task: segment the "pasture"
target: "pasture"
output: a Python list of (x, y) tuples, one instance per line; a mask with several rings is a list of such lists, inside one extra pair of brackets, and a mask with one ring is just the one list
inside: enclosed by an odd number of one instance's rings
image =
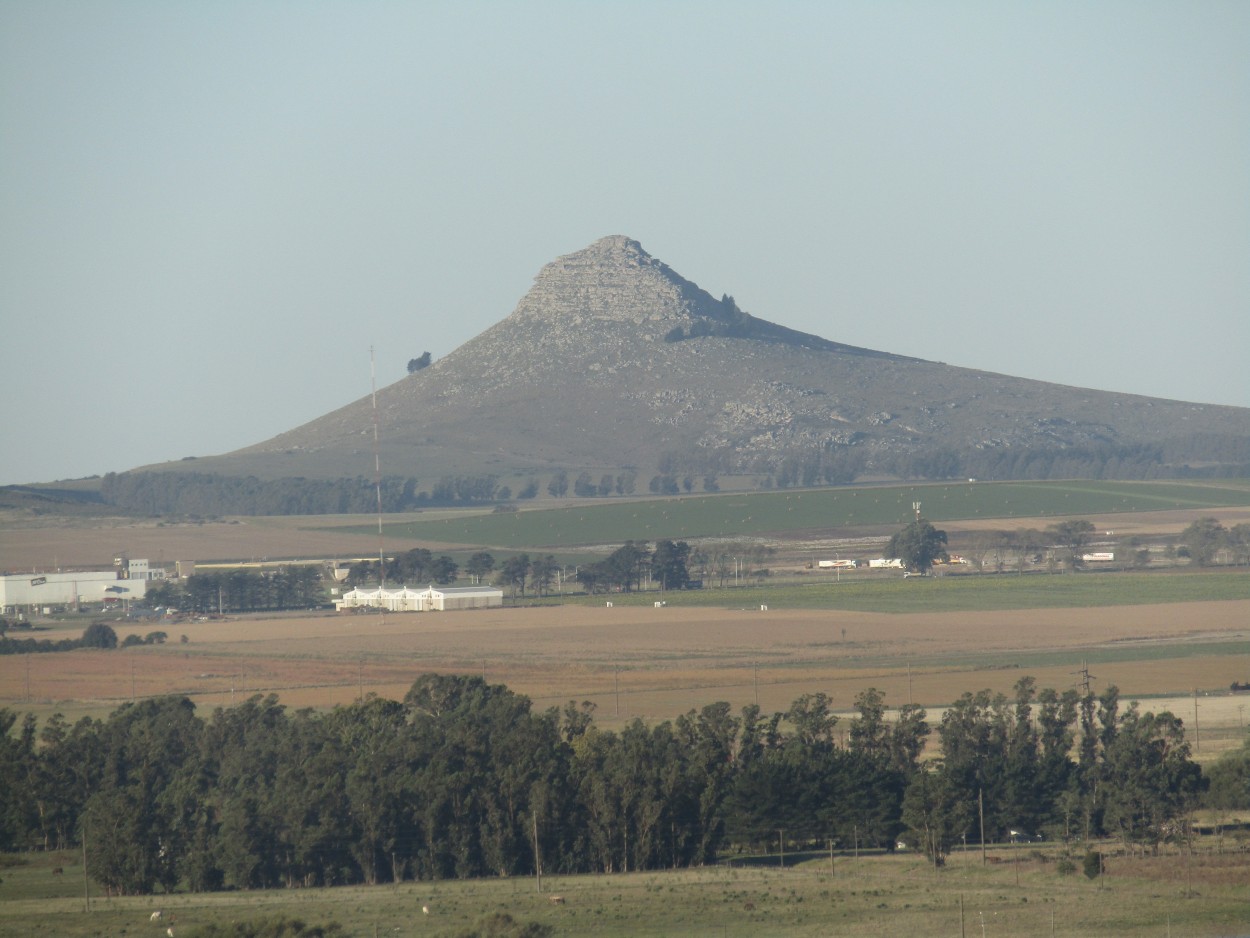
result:
[(924, 515), (951, 531), (954, 550), (960, 538), (982, 530), (1047, 525), (1064, 516), (1090, 518), (1101, 531), (1113, 526), (1118, 535), (1173, 536), (1200, 515), (1214, 515), (1227, 525), (1250, 521), (1250, 479), (1217, 482), (1120, 482), (956, 483), (909, 486), (864, 486), (794, 491), (690, 496), (662, 499), (587, 499), (554, 509), (539, 500), (515, 512), (494, 512), (486, 508), (424, 510), (408, 515), (388, 516), (380, 539), (376, 516), (346, 515), (196, 519), (37, 517), (14, 513), (0, 519), (0, 571), (41, 570), (107, 565), (117, 556), (144, 557), (167, 567), (179, 560), (238, 565), (371, 558), (423, 546), (436, 550), (549, 550), (587, 556), (628, 539), (753, 540), (773, 544), (792, 559), (808, 560), (851, 539), (875, 538), (878, 542), (912, 518), (912, 502), (921, 501)]
[[(913, 701), (936, 711), (966, 692), (987, 688), (1005, 694), (1026, 673), (1044, 687), (1068, 689), (1086, 664), (1097, 692), (1114, 683), (1128, 697), (1142, 698), (1147, 709), (1173, 709), (1193, 731), (1194, 691), (1198, 690), (1199, 757), (1210, 757), (1236, 739), (1250, 695), (1231, 695), (1229, 684), (1250, 679), (1250, 574), (1211, 575), (1238, 598), (1200, 599), (1203, 590), (1178, 592), (1185, 600), (1168, 602), (1156, 593), (1143, 605), (1082, 603), (1000, 609), (933, 603), (928, 611), (890, 611), (885, 600), (840, 608), (787, 605), (783, 587), (770, 594), (768, 612), (743, 601), (753, 590), (705, 591), (698, 605), (674, 601), (659, 609), (650, 601), (535, 606), (447, 613), (329, 614), (246, 617), (168, 624), (169, 644), (0, 658), (0, 701), (38, 715), (103, 713), (130, 699), (166, 693), (185, 694), (204, 709), (231, 705), (255, 693), (276, 693), (289, 706), (333, 707), (372, 693), (398, 700), (422, 671), (473, 673), (527, 695), (539, 710), (574, 699), (594, 702), (597, 722), (610, 727), (638, 717), (654, 723), (719, 700), (782, 711), (802, 693), (826, 692), (843, 711), (867, 687), (881, 688), (890, 707)], [(870, 585), (881, 596), (943, 590), (948, 583), (897, 579)], [(1189, 575), (1116, 575), (1040, 577), (1070, 583), (1105, 578), (1181, 583)], [(120, 637), (153, 629), (151, 623), (115, 624)]]
[[(639, 540), (777, 536), (801, 531), (902, 526), (914, 517), (913, 503), (921, 501), (924, 517), (937, 524), (965, 521), (1035, 519), (1043, 526), (1062, 516), (1096, 517), (1156, 511), (1200, 511), (1226, 507), (1250, 508), (1250, 484), (1240, 481), (1215, 483), (1149, 482), (1037, 482), (957, 483), (831, 488), (807, 490), (689, 496), (647, 501), (588, 500), (568, 507), (500, 513), (464, 514), (431, 519), (391, 521), (383, 526), (389, 538), (443, 544), (490, 546), (501, 549), (564, 548)], [(369, 530), (363, 525), (350, 529), (362, 534)]]
[[(635, 718), (655, 723), (718, 700), (782, 711), (803, 693), (825, 692), (844, 713), (863, 689), (878, 687), (891, 708), (911, 701), (926, 707), (931, 725), (960, 694), (985, 688), (1007, 694), (1023, 675), (1062, 691), (1088, 678), (1095, 693), (1113, 684), (1147, 710), (1170, 710), (1182, 718), (1196, 759), (1205, 763), (1244, 739), (1250, 694), (1230, 694), (1229, 683), (1250, 681), (1250, 574), (1245, 571), (857, 578), (805, 572), (798, 565), (777, 583), (666, 594), (661, 608), (654, 593), (538, 600), (509, 608), (438, 614), (294, 614), (173, 622), (112, 622), (120, 637), (164, 629), (170, 642), (115, 650), (0, 657), (0, 706), (38, 715), (103, 716), (127, 701), (162, 694), (187, 695), (203, 715), (256, 694), (276, 694), (287, 707), (332, 708), (371, 694), (399, 699), (423, 671), (478, 674), (530, 697), (536, 710), (590, 700), (597, 724), (616, 729)], [(939, 873), (914, 854), (866, 856), (789, 843), (785, 869), (777, 856), (736, 856), (716, 868), (595, 876), (512, 879), (136, 898), (86, 897), (80, 857), (64, 853), (0, 858), (0, 936), (164, 935), (147, 917), (158, 907), (177, 916), (177, 935), (201, 926), (282, 914), (312, 923), (339, 922), (349, 936), (463, 934), (494, 913), (553, 927), (555, 935), (720, 935), (915, 934), (1212, 936), (1250, 933), (1245, 894), (1250, 868), (1245, 842), (1231, 835), (1202, 837), (1196, 853), (1149, 857), (1111, 856), (1103, 878), (1059, 873), (1062, 845), (993, 848), (985, 866), (977, 852), (957, 852)], [(1250, 518), (1250, 486), (1245, 483), (980, 483), (698, 497), (504, 513), (441, 512), (386, 525), (386, 551), (436, 544), (570, 548), (657, 537), (736, 536), (790, 544), (792, 556), (849, 535), (887, 532), (909, 517), (911, 500), (922, 500), (926, 517), (964, 529), (1046, 524), (1063, 515), (1092, 518), (1121, 532), (1174, 534), (1200, 514), (1216, 514), (1228, 523)], [(257, 518), (201, 523), (113, 520), (5, 524), (0, 559), (6, 569), (106, 562), (114, 555), (261, 563), (279, 558), (341, 558), (377, 555), (376, 521), (359, 518)], [(49, 621), (45, 638), (79, 633), (85, 620)]]
[[(1124, 857), (1105, 844), (1107, 874), (1091, 882), (1079, 873), (1081, 856), (1074, 854), (1077, 872), (1060, 873), (1063, 845), (995, 846), (983, 864), (978, 850), (957, 851), (937, 873), (918, 854), (865, 855), (789, 845), (783, 869), (779, 854), (734, 857), (712, 868), (591, 876), (543, 876), (541, 892), (534, 878), (401, 883), (387, 886), (117, 898), (85, 895), (80, 859), (68, 854), (10, 857), (0, 872), (0, 934), (33, 938), (92, 938), (99, 935), (163, 935), (172, 916), (175, 934), (193, 935), (196, 927), (282, 915), (312, 924), (339, 922), (349, 937), (465, 934), (492, 915), (509, 915), (516, 923), (546, 925), (557, 935), (647, 936), (864, 935), (982, 935), (1003, 938), (1044, 935), (1223, 936), (1245, 934), (1248, 921), (1244, 883), (1250, 878), (1250, 853), (1230, 837), (1202, 837), (1194, 854), (1175, 852), (1159, 857)], [(149, 916), (159, 908), (163, 921), (153, 925)]]

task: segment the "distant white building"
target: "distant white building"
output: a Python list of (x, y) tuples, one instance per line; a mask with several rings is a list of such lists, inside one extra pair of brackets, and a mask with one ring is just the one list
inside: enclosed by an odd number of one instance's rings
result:
[(150, 566), (148, 559), (132, 559), (124, 562), (124, 570), (123, 577), (132, 580), (154, 580), (167, 578), (165, 568)]
[(431, 587), (421, 593), (422, 611), (447, 611), (465, 609), (500, 607), (503, 603), (503, 591), (498, 588), (487, 586), (449, 587)]
[(336, 611), (366, 608), (380, 608), (395, 612), (410, 611), (422, 612), (495, 607), (503, 606), (503, 591), (497, 588), (486, 586), (456, 587), (430, 587), (426, 590), (418, 591), (405, 587), (393, 590), (377, 588), (370, 589), (354, 588), (335, 601)]
[(145, 595), (148, 578), (130, 579), (122, 577), (119, 570), (0, 575), (0, 607), (6, 614), (13, 614), (25, 609), (77, 606), (82, 603), (99, 603), (107, 601), (142, 600)]

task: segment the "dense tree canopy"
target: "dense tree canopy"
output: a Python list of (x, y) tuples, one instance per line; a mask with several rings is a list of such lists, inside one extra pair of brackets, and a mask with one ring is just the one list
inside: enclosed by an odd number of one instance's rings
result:
[(1219, 550), (1229, 543), (1228, 530), (1213, 517), (1202, 517), (1190, 524), (1180, 535), (1180, 542), (1187, 547), (1189, 555), (1194, 563), (1201, 566), (1207, 566), (1213, 563)]
[(888, 557), (901, 559), (908, 570), (926, 574), (932, 567), (935, 561), (949, 559), (946, 551), (947, 535), (945, 531), (934, 528), (932, 524), (926, 520), (918, 518), (892, 537), (887, 547)]
[[(528, 698), (477, 677), (428, 674), (418, 677), (401, 702), (372, 696), (326, 713), (288, 711), (273, 695), (200, 716), (187, 698), (163, 697), (126, 704), (105, 720), (49, 718), (40, 731), (34, 719), (0, 709), (0, 850), (64, 849), (86, 838), (89, 874), (115, 893), (287, 887), (532, 874), (536, 868), (563, 873), (658, 869), (714, 863), (728, 848), (769, 849), (783, 828), (787, 844), (888, 847), (901, 836), (939, 864), (955, 842), (979, 838), (978, 801), (984, 804), (986, 838), (998, 841), (1019, 830), (1061, 838), (1110, 833), (1130, 843), (1155, 844), (1193, 807), (1206, 781), (1190, 758), (1180, 719), (1122, 707), (1114, 687), (1099, 696), (1041, 690), (1024, 677), (1011, 698), (985, 691), (965, 695), (948, 710), (939, 729), (941, 759), (919, 760), (929, 729), (922, 709), (908, 705), (890, 713), (874, 688), (855, 699), (856, 715), (842, 723), (824, 693), (804, 694), (781, 713), (714, 703), (653, 726), (636, 719), (615, 732), (597, 727), (590, 703), (534, 711)], [(1244, 759), (1220, 762), (1219, 805), (1245, 806)]]

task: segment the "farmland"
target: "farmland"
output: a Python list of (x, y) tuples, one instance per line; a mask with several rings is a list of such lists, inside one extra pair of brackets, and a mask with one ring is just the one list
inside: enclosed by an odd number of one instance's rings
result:
[[(881, 689), (890, 708), (912, 701), (926, 708), (932, 724), (958, 695), (984, 688), (1007, 694), (1022, 675), (1062, 691), (1088, 678), (1096, 693), (1115, 683), (1125, 699), (1180, 715), (1196, 759), (1206, 763), (1242, 740), (1250, 695), (1231, 694), (1229, 683), (1250, 680), (1250, 574), (1243, 570), (1135, 572), (835, 579), (804, 567), (821, 545), (888, 532), (922, 499), (926, 515), (967, 536), (979, 528), (1047, 524), (1064, 514), (1096, 517), (1099, 528), (1170, 538), (1201, 513), (1236, 523), (1250, 515), (1250, 488), (1236, 484), (980, 484), (704, 497), (510, 513), (433, 512), (386, 526), (385, 550), (404, 550), (418, 544), (579, 550), (628, 537), (696, 537), (715, 510), (747, 509), (720, 535), (761, 539), (779, 546), (776, 580), (668, 594), (627, 594), (546, 598), (501, 609), (439, 614), (290, 614), (154, 623), (114, 621), (119, 637), (164, 628), (168, 644), (0, 658), (0, 706), (38, 715), (103, 716), (127, 701), (165, 694), (187, 695), (202, 715), (271, 692), (289, 707), (333, 708), (373, 694), (398, 700), (423, 671), (476, 674), (529, 696), (538, 710), (586, 699), (595, 705), (595, 723), (617, 729), (637, 717), (654, 724), (718, 700), (779, 712), (804, 693), (826, 693), (842, 713), (869, 686)], [(342, 923), (347, 935), (461, 933), (495, 911), (555, 928), (557, 934), (652, 935), (777, 935), (923, 933), (1225, 935), (1245, 929), (1246, 854), (1234, 838), (1208, 836), (1195, 855), (1125, 856), (1109, 845), (1108, 876), (1093, 881), (1057, 872), (1065, 847), (993, 848), (985, 866), (976, 852), (955, 854), (939, 874), (914, 855), (823, 854), (811, 844), (779, 869), (779, 856), (731, 856), (717, 868), (595, 876), (526, 878), (145, 898), (93, 898), (86, 915), (80, 859), (71, 853), (15, 858), (0, 873), (0, 934), (80, 936), (147, 931), (147, 915), (157, 907), (178, 915), (179, 929), (275, 914)], [(273, 558), (368, 556), (378, 548), (377, 527), (362, 517), (191, 522), (115, 521), (6, 525), (0, 551), (10, 569), (86, 553), (264, 562)], [(78, 634), (89, 618), (43, 621), (45, 638)]]
[[(934, 709), (983, 686), (1006, 692), (1022, 673), (1035, 675), (1040, 686), (1071, 687), (1085, 661), (1100, 688), (1114, 682), (1129, 696), (1210, 694), (1208, 752), (1245, 719), (1234, 703), (1216, 704), (1233, 681), (1250, 681), (1250, 574), (1238, 570), (958, 576), (904, 580), (886, 575), (838, 577), (809, 568), (821, 550), (890, 532), (921, 500), (925, 515), (950, 527), (953, 549), (985, 527), (1042, 526), (1065, 515), (1097, 518), (1098, 529), (1167, 540), (1200, 515), (1215, 514), (1231, 524), (1250, 518), (1250, 482), (960, 483), (917, 486), (876, 486), (651, 500), (590, 500), (565, 508), (513, 512), (433, 511), (386, 523), (383, 549), (399, 552), (417, 544), (533, 548), (562, 544), (571, 557), (623, 539), (709, 535), (775, 544), (774, 576), (722, 588), (664, 594), (665, 608), (653, 609), (654, 593), (594, 597), (531, 598), (519, 608), (442, 616), (305, 614), (164, 625), (171, 642), (108, 653), (89, 652), (0, 659), (0, 701), (42, 713), (102, 713), (132, 697), (185, 693), (203, 707), (227, 705), (251, 693), (274, 692), (294, 706), (332, 707), (371, 692), (398, 698), (421, 670), (476, 672), (528, 695), (542, 708), (574, 698), (594, 701), (600, 721), (662, 720), (718, 699), (782, 710), (801, 693), (825, 691), (844, 709), (864, 687), (878, 686), (893, 706), (911, 700)], [(46, 522), (12, 518), (3, 525), (0, 558), (9, 570), (120, 555), (273, 565), (284, 559), (377, 556), (377, 520), (349, 517), (223, 519), (203, 522), (107, 519)], [(49, 636), (76, 635), (90, 619), (51, 620)], [(143, 634), (159, 626), (118, 624), (119, 635)]]
[(1112, 526), (1118, 535), (1173, 536), (1200, 515), (1213, 515), (1230, 525), (1250, 520), (1250, 480), (1218, 482), (1115, 483), (1111, 482), (967, 483), (914, 486), (877, 486), (679, 497), (664, 499), (589, 499), (553, 509), (540, 500), (517, 511), (495, 512), (487, 508), (435, 509), (385, 518), (380, 540), (376, 517), (355, 515), (259, 517), (204, 519), (120, 518), (46, 518), (16, 513), (0, 520), (0, 569), (13, 570), (106, 564), (121, 553), (168, 565), (179, 559), (234, 564), (376, 557), (380, 548), (391, 554), (421, 545), (437, 549), (553, 550), (572, 558), (630, 538), (653, 541), (659, 538), (769, 541), (789, 555), (811, 558), (815, 551), (835, 548), (849, 540), (883, 539), (912, 517), (912, 502), (921, 501), (925, 516), (950, 531), (954, 539), (983, 530), (1046, 525), (1064, 517), (1090, 517), (1101, 531)]
[(656, 501), (595, 503), (591, 500), (569, 508), (445, 517), (429, 520), (392, 522), (384, 526), (390, 538), (517, 549), (550, 548), (664, 538), (758, 537), (832, 528), (898, 526), (913, 517), (913, 503), (921, 501), (925, 517), (936, 524), (991, 519), (1009, 523), (1017, 519), (1032, 519), (1044, 524), (1060, 516), (1097, 516), (1173, 510), (1209, 510), (1222, 507), (1250, 508), (1250, 485), (1243, 483), (1004, 482), (837, 488), (789, 492), (690, 496)]
[[(1063, 847), (994, 847), (983, 866), (979, 852), (956, 853), (943, 871), (936, 873), (916, 854), (856, 856), (848, 851), (790, 853), (783, 869), (778, 855), (738, 857), (717, 867), (680, 871), (588, 876), (543, 876), (541, 893), (532, 877), (301, 890), (126, 898), (91, 897), (87, 913), (79, 861), (71, 854), (36, 857), (1, 870), (0, 935), (82, 938), (104, 934), (164, 934), (148, 920), (155, 908), (174, 918), (176, 934), (200, 926), (283, 915), (310, 923), (339, 922), (346, 936), (463, 934), (493, 914), (506, 914), (517, 922), (547, 925), (556, 935), (651, 936), (756, 936), (983, 934), (1011, 938), (1040, 935), (1224, 936), (1245, 933), (1244, 885), (1250, 873), (1246, 852), (1232, 852), (1234, 840), (1209, 838), (1193, 858), (1175, 854), (1153, 857), (1108, 856), (1106, 875), (1092, 882), (1080, 874), (1059, 873)], [(54, 864), (64, 875), (50, 875)]]
[[(1086, 661), (1099, 689), (1114, 683), (1128, 696), (1186, 698), (1199, 689), (1207, 755), (1231, 743), (1243, 715), (1228, 685), (1250, 674), (1250, 574), (1211, 575), (1229, 598), (1192, 601), (1203, 590), (1179, 591), (1184, 600), (1168, 602), (1155, 593), (1147, 604), (1037, 606), (1030, 608), (940, 608), (919, 612), (873, 611), (872, 594), (886, 607), (891, 593), (905, 593), (913, 605), (916, 589), (946, 589), (948, 582), (895, 580), (861, 587), (862, 609), (788, 607), (781, 589), (773, 592), (767, 613), (745, 601), (755, 590), (708, 590), (697, 605), (674, 602), (657, 610), (651, 602), (550, 605), (454, 613), (242, 617), (177, 624), (167, 645), (0, 658), (0, 685), (9, 704), (43, 713), (104, 712), (133, 697), (169, 693), (188, 694), (202, 709), (229, 705), (255, 693), (277, 693), (292, 706), (330, 707), (372, 692), (398, 699), (422, 671), (474, 673), (530, 696), (538, 709), (584, 698), (597, 704), (597, 720), (610, 727), (636, 717), (664, 720), (719, 699), (738, 707), (757, 701), (767, 711), (784, 709), (802, 693), (825, 691), (841, 709), (869, 685), (882, 689), (891, 706), (912, 701), (934, 709), (983, 686), (1006, 693), (1024, 673), (1036, 677), (1040, 686), (1070, 688)], [(1059, 582), (1101, 578), (1150, 580), (1149, 575), (1045, 576)], [(1168, 703), (1185, 718), (1194, 713), (1192, 700)], [(150, 630), (151, 625), (119, 626), (119, 635)], [(1184, 583), (1190, 576), (1155, 576), (1163, 583)]]

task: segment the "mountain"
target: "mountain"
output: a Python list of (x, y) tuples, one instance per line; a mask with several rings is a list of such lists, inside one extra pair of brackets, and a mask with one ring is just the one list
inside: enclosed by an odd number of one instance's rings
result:
[[(1131, 478), (1188, 474), (1250, 473), (1250, 409), (1180, 402), (1082, 389), (962, 368), (847, 345), (789, 329), (740, 311), (731, 297), (715, 298), (625, 237), (612, 235), (545, 265), (513, 313), (442, 359), (377, 392), (382, 474), (413, 479), (425, 491), (442, 477), (491, 475), (506, 479), (589, 471), (595, 479), (632, 468), (644, 487), (652, 475), (750, 474), (780, 485), (845, 481), (866, 476), (920, 478), (1097, 476)], [(267, 441), (221, 456), (164, 465), (161, 470), (276, 479), (373, 478), (373, 415), (368, 396)]]

